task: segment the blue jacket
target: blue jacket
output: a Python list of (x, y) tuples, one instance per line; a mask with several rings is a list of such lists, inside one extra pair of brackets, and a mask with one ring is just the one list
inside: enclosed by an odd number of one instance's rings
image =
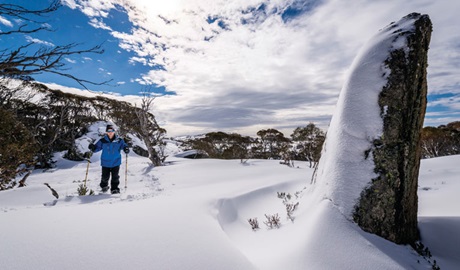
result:
[(112, 168), (121, 165), (121, 156), (120, 152), (123, 148), (128, 146), (123, 139), (115, 135), (112, 142), (106, 134), (103, 138), (98, 141), (95, 145), (96, 149), (92, 152), (97, 152), (102, 150), (101, 161), (101, 167), (107, 167)]

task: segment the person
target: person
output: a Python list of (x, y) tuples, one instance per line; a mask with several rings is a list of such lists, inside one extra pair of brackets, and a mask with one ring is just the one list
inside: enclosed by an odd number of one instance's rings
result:
[(102, 172), (101, 180), (100, 185), (102, 192), (108, 191), (109, 187), (109, 180), (111, 175), (110, 188), (112, 194), (116, 194), (120, 193), (119, 184), (119, 171), (121, 163), (121, 156), (120, 151), (123, 150), (127, 154), (129, 153), (129, 149), (125, 141), (116, 134), (113, 125), (106, 125), (106, 133), (103, 138), (96, 142), (96, 144), (91, 143), (88, 147), (91, 152), (98, 152), (102, 150), (101, 160)]

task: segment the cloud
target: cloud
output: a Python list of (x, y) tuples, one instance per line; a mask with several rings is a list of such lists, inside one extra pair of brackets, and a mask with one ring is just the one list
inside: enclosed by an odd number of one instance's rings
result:
[(460, 94), (452, 96), (449, 97), (441, 98), (440, 98), (434, 101), (428, 103), (429, 107), (434, 107), (439, 106), (460, 112)]
[(13, 27), (13, 24), (7, 19), (1, 16), (0, 17), (0, 24), (2, 24), (9, 27)]
[[(228, 131), (239, 130), (249, 131), (261, 127), (267, 128), (276, 127), (284, 128), (305, 125), (311, 121), (318, 121), (320, 126), (326, 128), (349, 67), (360, 48), (380, 29), (414, 11), (429, 14), (434, 24), (434, 30), (429, 53), (429, 93), (460, 92), (460, 35), (456, 28), (460, 23), (460, 18), (456, 12), (460, 7), (460, 2), (445, 0), (434, 1), (428, 0), (402, 2), (397, 0), (381, 1), (360, 0), (350, 1), (331, 0), (311, 1), (278, 0), (274, 1), (252, 0), (196, 0), (144, 1), (140, 0), (84, 1), (68, 1), (73, 6), (79, 9), (102, 26), (111, 9), (123, 10), (128, 16), (133, 28), (126, 32), (116, 29), (106, 29), (120, 41), (120, 48), (135, 54), (129, 60), (131, 64), (138, 63), (152, 68), (149, 73), (141, 74), (133, 80), (141, 84), (153, 83), (176, 95), (156, 98), (156, 112), (171, 127), (204, 132), (213, 127)], [(173, 134), (180, 131), (168, 130)]]
[(26, 40), (31, 43), (34, 43), (43, 45), (51, 47), (54, 47), (55, 45), (53, 43), (45, 41), (35, 38), (34, 38), (30, 36), (25, 36)]
[(92, 18), (89, 23), (89, 24), (95, 28), (98, 28), (110, 31), (112, 31), (112, 29), (100, 20), (99, 20), (96, 18)]
[(73, 64), (77, 63), (76, 62), (75, 60), (69, 58), (65, 58), (65, 60)]

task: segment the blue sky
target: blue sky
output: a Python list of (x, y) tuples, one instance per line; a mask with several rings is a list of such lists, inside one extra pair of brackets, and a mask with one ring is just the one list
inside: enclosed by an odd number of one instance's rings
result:
[[(46, 46), (62, 45), (75, 42), (82, 43), (81, 48), (88, 48), (102, 43), (106, 53), (73, 56), (66, 59), (70, 74), (96, 82), (111, 80), (111, 86), (87, 86), (90, 90), (127, 95), (139, 94), (148, 83), (159, 96), (155, 102), (155, 114), (171, 135), (194, 134), (218, 130), (253, 135), (260, 129), (277, 128), (289, 136), (295, 127), (314, 122), (326, 130), (350, 65), (361, 47), (381, 28), (414, 11), (430, 15), (434, 28), (429, 54), (429, 102), (425, 125), (438, 125), (460, 120), (460, 55), (460, 18), (456, 12), (460, 9), (460, 2), (447, 0), (412, 0), (408, 1), (390, 0), (355, 0), (351, 1), (331, 0), (186, 0), (84, 0), (62, 0), (63, 7), (46, 18), (42, 18), (53, 30), (33, 34), (2, 37), (0, 48), (13, 47), (31, 42)], [(34, 77), (39, 81), (80, 88), (77, 83), (69, 79), (47, 74)], [(42, 8), (50, 4), (49, 0), (5, 0), (29, 8)], [(0, 16), (0, 30), (4, 31), (13, 27), (20, 22)]]

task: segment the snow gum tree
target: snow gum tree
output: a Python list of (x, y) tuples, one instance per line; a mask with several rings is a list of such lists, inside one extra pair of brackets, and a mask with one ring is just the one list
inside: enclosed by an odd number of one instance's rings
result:
[(317, 164), (320, 158), (321, 154), (322, 147), (325, 137), (325, 133), (320, 129), (313, 123), (309, 123), (306, 127), (297, 127), (291, 135), (292, 140), (296, 143), (296, 154), (300, 160), (304, 160), (309, 161), (310, 167), (311, 168)]
[(136, 109), (136, 114), (139, 124), (138, 128), (135, 128), (137, 132), (143, 140), (147, 148), (148, 153), (148, 157), (154, 166), (159, 166), (163, 165), (166, 156), (164, 156), (164, 149), (165, 145), (163, 141), (164, 137), (166, 134), (166, 130), (160, 127), (157, 122), (154, 116), (150, 111), (152, 109), (154, 98), (150, 95), (150, 91), (147, 90), (144, 95), (141, 102), (140, 108)]
[(259, 150), (257, 153), (257, 158), (272, 159), (280, 159), (282, 155), (288, 154), (282, 152), (287, 150), (286, 146), (290, 143), (290, 140), (284, 136), (284, 134), (276, 129), (264, 129), (257, 132), (257, 134), (260, 138)]
[[(2, 143), (2, 147), (0, 147), (0, 190), (5, 190), (17, 184), (11, 181), (13, 179), (18, 175), (26, 174), (18, 184), (23, 185), (27, 177), (29, 172), (27, 167), (34, 163), (35, 148), (34, 139), (31, 135), (26, 127), (16, 118), (14, 114), (4, 109), (0, 108), (0, 140)], [(22, 164), (22, 167), (17, 165)]]

